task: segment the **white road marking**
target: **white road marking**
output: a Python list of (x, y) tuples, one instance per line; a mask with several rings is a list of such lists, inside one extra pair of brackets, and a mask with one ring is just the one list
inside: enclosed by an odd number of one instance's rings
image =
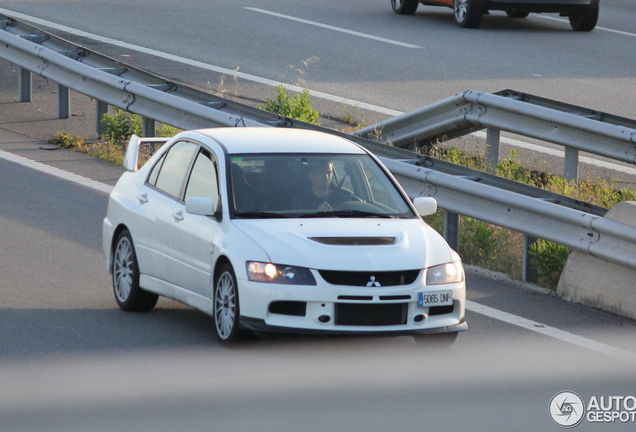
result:
[(502, 311), (471, 301), (466, 301), (466, 309), (498, 320), (513, 325), (550, 337), (602, 354), (625, 361), (636, 362), (636, 354), (568, 332), (552, 327)]
[[(530, 320), (471, 301), (466, 301), (466, 309), (522, 328), (526, 329), (609, 356), (623, 360), (636, 362), (636, 354), (582, 337), (571, 333)], [(35, 170), (55, 176), (59, 178), (79, 184), (102, 193), (110, 194), (114, 190), (112, 186), (35, 161), (4, 151), (0, 150), (0, 159), (10, 161)]]
[[(604, 31), (624, 36), (632, 37), (636, 37), (636, 34), (624, 31), (607, 28), (599, 26), (596, 26), (594, 30)], [(569, 20), (561, 18), (554, 17), (540, 14), (536, 14), (535, 17), (550, 20), (564, 23), (569, 25)]]
[(275, 87), (282, 86), (286, 89), (300, 93), (307, 89), (311, 96), (383, 114), (390, 116), (396, 116), (404, 113), (403, 112), (329, 94), (261, 77), (189, 59), (179, 56), (106, 37), (100, 36), (62, 25), (27, 15), (0, 8), (0, 13), (14, 18), (31, 22), (35, 24), (49, 27), (61, 31), (88, 39), (132, 50), (179, 63), (227, 75), (235, 76), (238, 78)]
[(244, 9), (269, 15), (306, 24), (331, 30), (369, 39), (391, 44), (409, 48), (419, 49), (424, 48), (420, 46), (375, 36), (334, 26), (324, 24), (312, 21), (294, 17), (261, 9), (250, 7), (242, 7)]
[(70, 181), (103, 193), (110, 194), (114, 187), (79, 175), (63, 170), (35, 161), (4, 151), (0, 150), (0, 159), (4, 159), (41, 172), (46, 173), (65, 180)]

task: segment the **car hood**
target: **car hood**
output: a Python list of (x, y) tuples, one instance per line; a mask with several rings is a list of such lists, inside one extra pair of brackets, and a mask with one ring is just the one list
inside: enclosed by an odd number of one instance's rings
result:
[[(418, 219), (263, 219), (255, 220), (239, 219), (232, 222), (242, 231), (260, 246), (267, 253), (272, 263), (306, 267), (315, 269), (329, 270), (374, 271), (419, 269), (452, 261), (451, 250), (445, 241), (438, 233)], [(386, 243), (393, 239), (392, 244), (376, 245), (365, 245), (369, 239), (385, 238)]]

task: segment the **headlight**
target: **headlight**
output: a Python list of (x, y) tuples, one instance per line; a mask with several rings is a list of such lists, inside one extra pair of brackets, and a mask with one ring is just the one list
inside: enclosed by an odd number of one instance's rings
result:
[(433, 285), (455, 283), (464, 281), (464, 272), (462, 262), (458, 260), (453, 262), (435, 266), (426, 269), (426, 285)]
[(317, 285), (315, 278), (309, 269), (300, 267), (289, 266), (278, 264), (247, 261), (247, 274), (250, 281), (270, 283), (301, 285)]

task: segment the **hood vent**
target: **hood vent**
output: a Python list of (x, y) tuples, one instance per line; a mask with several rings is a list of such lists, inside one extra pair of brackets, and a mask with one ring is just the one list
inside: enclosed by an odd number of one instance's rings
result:
[(367, 246), (388, 245), (392, 245), (396, 243), (396, 237), (311, 237), (310, 239), (319, 243), (327, 245), (350, 246)]

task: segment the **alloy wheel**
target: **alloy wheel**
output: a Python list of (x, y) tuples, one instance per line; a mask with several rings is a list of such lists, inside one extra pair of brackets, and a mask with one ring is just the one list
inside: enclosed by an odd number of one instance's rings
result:
[(214, 307), (215, 307), (215, 322), (217, 333), (221, 339), (226, 340), (231, 336), (235, 326), (236, 314), (236, 289), (232, 275), (227, 270), (220, 276), (216, 287)]
[(126, 302), (130, 294), (133, 281), (133, 257), (132, 248), (129, 239), (125, 237), (122, 237), (117, 245), (114, 259), (113, 270), (115, 285), (115, 294), (120, 302)]
[(468, 1), (470, 0), (455, 0), (455, 14), (457, 22), (464, 22), (466, 19), (467, 14), (468, 10)]

